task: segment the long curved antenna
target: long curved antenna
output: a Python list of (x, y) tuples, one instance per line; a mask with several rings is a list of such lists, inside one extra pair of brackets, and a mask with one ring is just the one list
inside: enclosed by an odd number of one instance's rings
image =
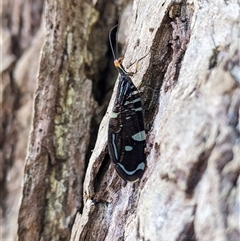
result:
[[(111, 37), (112, 31), (119, 25), (115, 25), (114, 28), (113, 26), (109, 32), (109, 39), (111, 50), (115, 61), (116, 59), (116, 58), (113, 47)], [(116, 42), (116, 51), (118, 51), (117, 46), (117, 39)]]

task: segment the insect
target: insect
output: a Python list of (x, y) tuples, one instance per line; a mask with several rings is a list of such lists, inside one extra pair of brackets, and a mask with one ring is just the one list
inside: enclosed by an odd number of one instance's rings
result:
[(146, 156), (145, 152), (146, 142), (144, 125), (141, 100), (139, 92), (129, 76), (130, 75), (124, 68), (122, 64), (122, 58), (116, 58), (111, 41), (111, 32), (116, 26), (111, 29), (109, 33), (109, 39), (112, 52), (114, 59), (114, 64), (120, 74), (118, 87), (116, 97), (110, 119), (108, 131), (108, 146), (109, 154), (117, 172), (123, 180), (135, 182), (142, 177), (146, 166)]

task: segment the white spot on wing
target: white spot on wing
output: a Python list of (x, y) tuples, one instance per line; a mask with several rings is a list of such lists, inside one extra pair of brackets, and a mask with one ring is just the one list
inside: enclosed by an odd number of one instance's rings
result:
[(133, 140), (138, 141), (144, 141), (145, 139), (145, 130), (141, 131), (132, 136)]
[(142, 111), (142, 107), (138, 107), (140, 108), (136, 108), (135, 111), (137, 112), (138, 111)]
[(140, 93), (136, 90), (131, 93), (133, 95)]
[(137, 98), (132, 101), (126, 101), (124, 104), (124, 106), (129, 105), (127, 104), (139, 102), (142, 100), (139, 98)]
[(112, 118), (117, 118), (119, 114), (119, 113), (112, 112), (111, 117)]
[(145, 163), (143, 162), (141, 162), (134, 171), (127, 171), (123, 165), (119, 163), (116, 164), (119, 165), (119, 166), (126, 174), (131, 176), (132, 175), (137, 171), (140, 170), (144, 170), (145, 166)]
[(115, 142), (115, 134), (112, 134), (112, 143), (114, 151), (114, 154), (117, 161), (118, 159), (118, 155), (117, 148)]
[(132, 151), (133, 149), (133, 147), (131, 146), (125, 146), (125, 151)]

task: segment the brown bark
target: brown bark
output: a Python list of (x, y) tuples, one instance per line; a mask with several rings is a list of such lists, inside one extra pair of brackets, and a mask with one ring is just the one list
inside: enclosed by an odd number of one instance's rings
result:
[[(81, 0), (73, 2), (67, 1), (48, 1), (42, 26), (39, 30), (42, 6), (39, 2), (19, 4), (18, 0), (6, 4), (3, 33), (4, 46), (2, 74), (3, 80), (3, 137), (2, 148), (3, 154), (1, 179), (3, 200), (4, 238), (16, 241), (16, 223), (21, 190), (20, 186), (31, 118), (32, 94), (35, 89), (34, 81), (37, 72), (37, 88), (34, 95), (32, 128), (25, 166), (23, 190), (18, 220), (18, 240), (171, 240), (237, 240), (239, 234), (239, 158), (240, 154), (239, 137), (240, 96), (239, 17), (239, 4), (234, 0), (217, 3), (213, 1), (134, 1), (133, 8), (120, 1), (114, 3), (106, 0), (96, 1)], [(139, 183), (125, 183), (116, 173), (107, 153), (107, 134), (108, 122), (116, 93), (115, 89), (106, 114), (101, 123), (94, 149), (97, 126), (106, 108), (116, 76), (108, 43), (108, 31), (117, 21), (119, 12), (122, 16), (118, 38), (126, 50), (124, 65), (128, 71), (134, 70), (134, 63), (139, 59), (137, 74), (131, 78), (141, 91), (147, 134), (147, 169)]]
[[(26, 161), (23, 194), (18, 221), (18, 230), (19, 240), (69, 240), (71, 228), (76, 214), (82, 207), (82, 185), (85, 172), (86, 159), (89, 154), (91, 137), (94, 133), (93, 127), (100, 117), (106, 101), (102, 100), (103, 91), (99, 91), (99, 86), (106, 92), (103, 86), (108, 76), (104, 79), (98, 76), (105, 71), (108, 62), (102, 60), (107, 53), (107, 39), (109, 30), (116, 20), (116, 6), (102, 2), (95, 6), (89, 1), (79, 1), (75, 3), (67, 1), (61, 1), (55, 2), (51, 1), (46, 3), (45, 20), (45, 41), (42, 52), (38, 77), (38, 86), (35, 94), (34, 107), (33, 130), (31, 134), (28, 153)], [(105, 11), (101, 16), (97, 8), (102, 8), (106, 5)], [(111, 15), (107, 15), (110, 11)]]

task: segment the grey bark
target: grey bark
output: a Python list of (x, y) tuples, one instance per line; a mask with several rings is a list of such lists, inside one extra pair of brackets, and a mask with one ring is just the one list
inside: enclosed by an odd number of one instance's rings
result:
[[(218, 241), (237, 240), (239, 236), (239, 213), (240, 133), (240, 83), (239, 30), (240, 4), (235, 0), (219, 2), (209, 1), (158, 1), (133, 1), (133, 7), (127, 6), (125, 1), (90, 1), (82, 0), (77, 2), (61, 1), (47, 1), (42, 27), (36, 35), (41, 17), (34, 20), (39, 24), (29, 24), (36, 14), (30, 14), (34, 4), (22, 8), (15, 2), (19, 9), (25, 9), (26, 26), (13, 13), (11, 22), (25, 27), (14, 28), (4, 35), (14, 41), (19, 40), (17, 51), (14, 55), (10, 44), (4, 53), (3, 78), (3, 93), (11, 98), (2, 101), (4, 118), (6, 124), (2, 130), (7, 141), (3, 142), (3, 160), (4, 168), (0, 178), (4, 188), (2, 192), (4, 196), (2, 210), (4, 220), (5, 236), (16, 240), (16, 228), (20, 240), (164, 240), (214, 240)], [(136, 61), (140, 59), (137, 73), (131, 78), (140, 91), (144, 109), (144, 118), (147, 130), (147, 168), (141, 180), (134, 184), (124, 182), (116, 173), (107, 153), (107, 131), (109, 118), (116, 93), (116, 85), (106, 113), (100, 125), (94, 149), (93, 148), (97, 126), (106, 108), (116, 76), (107, 40), (109, 30), (117, 21), (120, 12), (122, 17), (120, 22), (118, 38), (123, 45), (124, 55), (124, 65), (129, 72), (134, 71)], [(37, 89), (34, 95), (34, 110), (31, 133), (25, 166), (23, 190), (17, 225), (11, 226), (17, 218), (20, 195), (20, 185), (23, 174), (23, 163), (31, 118), (31, 94), (35, 88), (32, 83), (38, 70)], [(16, 120), (26, 126), (24, 136), (17, 133), (15, 122), (10, 120)], [(15, 105), (23, 95), (21, 105)], [(12, 24), (6, 23), (5, 30)], [(12, 110), (14, 119), (9, 118)], [(22, 153), (18, 159), (16, 153)], [(7, 184), (7, 177), (12, 177)]]
[(149, 52), (146, 58), (140, 61), (138, 73), (133, 77), (133, 82), (137, 85), (141, 84), (146, 124), (151, 126), (147, 136), (147, 170), (139, 183), (126, 183), (119, 178), (106, 155), (107, 149), (107, 131), (109, 117), (116, 93), (115, 89), (111, 102), (99, 130), (97, 142), (89, 163), (84, 183), (84, 210), (76, 218), (71, 240), (173, 240), (215, 240), (220, 241), (237, 240), (239, 236), (239, 158), (240, 154), (239, 135), (240, 78), (239, 51), (239, 3), (235, 1), (220, 2), (208, 1), (135, 1), (133, 11), (131, 15), (134, 19), (123, 66), (128, 66)]
[(43, 28), (40, 28), (43, 8), (43, 1), (38, 0), (32, 1), (3, 1), (0, 15), (1, 17), (1, 98), (1, 124), (0, 131), (1, 135), (0, 146), (0, 161), (1, 167), (0, 182), (1, 186), (0, 193), (1, 200), (0, 223), (0, 236), (3, 240), (8, 241), (17, 240), (17, 222), (22, 190), (24, 163), (26, 156), (32, 117), (33, 93), (36, 87), (36, 79), (39, 63), (40, 51), (42, 47), (44, 39)]

